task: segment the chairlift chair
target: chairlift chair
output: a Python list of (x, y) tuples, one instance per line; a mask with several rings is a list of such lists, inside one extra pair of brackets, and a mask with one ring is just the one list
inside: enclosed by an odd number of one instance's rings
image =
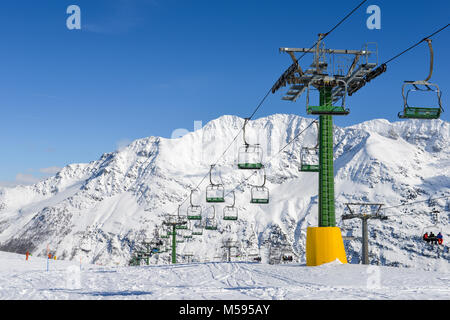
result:
[(186, 229), (188, 228), (187, 224), (188, 220), (186, 215), (184, 215), (180, 214), (181, 210), (180, 211), (181, 205), (179, 205), (178, 210), (178, 219), (179, 225), (178, 223), (175, 227), (175, 229)]
[(422, 234), (421, 232), (420, 240), (424, 241), (423, 240), (423, 235), (427, 232), (429, 236), (431, 232), (433, 232), (435, 237), (440, 233), (442, 234), (442, 230), (440, 226), (436, 225), (429, 225), (431, 226), (427, 226), (422, 229)]
[(182, 231), (183, 238), (186, 240), (192, 239), (193, 235), (192, 237), (192, 228), (191, 223), (189, 220), (187, 224), (187, 229), (183, 230)]
[(187, 219), (190, 220), (201, 220), (202, 218), (202, 207), (199, 205), (194, 205), (192, 199), (192, 197), (194, 190), (191, 190), (190, 199), (190, 205), (187, 209)]
[(177, 234), (176, 238), (176, 242), (179, 243), (184, 243), (185, 241), (185, 240), (182, 234)]
[[(315, 146), (313, 147), (302, 147), (300, 155), (300, 171), (305, 172), (319, 172), (319, 140), (317, 136), (317, 142)], [(315, 120), (314, 123), (316, 124), (317, 128), (317, 132), (319, 132), (319, 126), (318, 121)]]
[(162, 227), (159, 228), (159, 237), (163, 239), (165, 239), (169, 238), (168, 230), (162, 226)]
[(183, 235), (183, 238), (187, 240), (194, 238), (193, 237), (192, 233), (188, 233), (188, 234)]
[(233, 197), (233, 204), (230, 206), (225, 206), (223, 210), (223, 220), (231, 221), (235, 221), (238, 220), (238, 208), (235, 207), (235, 193), (236, 192), (232, 191)]
[[(320, 106), (311, 106), (309, 103), (310, 87), (313, 81), (310, 82), (307, 87), (306, 106), (307, 104), (307, 114), (316, 115), (347, 115), (350, 111), (346, 108), (345, 101), (346, 97), (348, 93), (348, 86), (346, 82), (342, 79), (334, 79), (338, 84), (338, 90), (334, 91), (327, 87), (319, 87), (319, 91), (321, 92), (320, 99)], [(340, 100), (338, 99), (342, 99), (341, 106), (334, 106), (333, 102)], [(331, 103), (326, 103), (327, 99), (329, 102), (331, 99)]]
[(210, 172), (210, 184), (206, 189), (206, 202), (213, 203), (221, 203), (225, 202), (225, 190), (223, 185), (221, 184), (216, 184), (212, 182), (212, 170), (214, 166), (215, 165), (211, 165)]
[(266, 176), (265, 167), (263, 166), (262, 168), (264, 172), (264, 177), (263, 184), (259, 186), (252, 186), (251, 191), (251, 201), (249, 201), (253, 204), (268, 204), (269, 202), (269, 189), (265, 186), (266, 180)]
[(302, 147), (300, 157), (300, 165), (301, 163), (300, 171), (305, 172), (319, 172), (319, 163), (318, 159), (319, 155), (319, 149), (315, 147)]
[(195, 223), (194, 223), (192, 231), (192, 235), (195, 236), (199, 236), (203, 234), (203, 226), (201, 222), (199, 221)]
[(261, 146), (258, 144), (249, 144), (246, 139), (245, 128), (250, 118), (246, 118), (244, 122), (243, 130), (243, 134), (244, 146), (240, 147), (238, 154), (238, 169), (261, 169), (262, 165), (262, 158), (263, 154)]
[[(441, 92), (438, 85), (428, 82), (432, 76), (433, 68), (433, 56), (432, 39), (425, 39), (428, 44), (430, 52), (430, 70), (428, 76), (425, 80), (417, 81), (404, 81), (402, 88), (402, 93), (404, 104), (403, 113), (399, 112), (398, 115), (399, 118), (414, 119), (438, 119), (442, 111), (443, 111), (441, 97)], [(437, 99), (437, 104), (426, 106), (414, 106), (410, 105), (410, 99), (409, 95), (414, 92), (420, 92), (421, 94), (425, 93), (429, 96), (436, 95)]]
[(215, 207), (213, 206), (211, 207), (213, 211), (213, 215), (211, 216), (208, 215), (205, 220), (205, 230), (217, 230), (217, 222), (215, 218)]

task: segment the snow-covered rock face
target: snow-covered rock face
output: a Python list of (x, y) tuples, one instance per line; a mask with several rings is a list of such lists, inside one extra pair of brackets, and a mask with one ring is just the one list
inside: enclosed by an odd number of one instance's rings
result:
[[(277, 114), (249, 122), (247, 129), (248, 143), (259, 143), (263, 146), (267, 177), (266, 185), (270, 190), (270, 203), (266, 205), (250, 204), (250, 184), (262, 184), (263, 177), (257, 174), (239, 186), (253, 171), (237, 170), (237, 153), (244, 140), (240, 134), (224, 156), (219, 158), (242, 127), (244, 120), (234, 116), (224, 116), (209, 123), (203, 128), (178, 139), (167, 139), (152, 137), (136, 140), (127, 147), (87, 164), (69, 164), (53, 177), (31, 186), (0, 189), (0, 250), (23, 253), (28, 250), (36, 255), (45, 255), (48, 247), (58, 258), (111, 265), (127, 264), (134, 247), (152, 234), (161, 225), (165, 215), (176, 214), (179, 203), (183, 214), (189, 204), (190, 189), (196, 186), (208, 172), (210, 165), (220, 159), (211, 179), (223, 183), (228, 192), (236, 187), (236, 205), (239, 209), (239, 219), (236, 223), (222, 220), (223, 205), (216, 205), (216, 216), (220, 231), (205, 231), (193, 240), (178, 245), (179, 261), (183, 261), (182, 253), (194, 253), (193, 261), (212, 261), (224, 253), (222, 246), (223, 240), (231, 237), (240, 244), (241, 257), (262, 251), (266, 252), (269, 245), (286, 244), (292, 251), (297, 261), (304, 262), (306, 227), (317, 226), (318, 173), (299, 173), (300, 147), (316, 145), (317, 129), (313, 125), (279, 154), (278, 151), (310, 124), (312, 120), (293, 115)], [(449, 262), (450, 257), (447, 245), (439, 250), (431, 249), (421, 241), (421, 233), (436, 222), (447, 240), (449, 236), (449, 198), (428, 202), (416, 201), (450, 194), (450, 128), (449, 123), (441, 120), (424, 121), (412, 120), (390, 123), (386, 120), (374, 120), (345, 128), (335, 127), (335, 184), (337, 222), (345, 235), (361, 236), (360, 221), (340, 221), (347, 202), (379, 202), (388, 207), (398, 206), (382, 211), (390, 217), (387, 221), (369, 221), (371, 263), (393, 266), (408, 266), (426, 269)], [(362, 243), (357, 239), (345, 243), (349, 261), (358, 263)], [(212, 205), (205, 203), (204, 191), (210, 180), (206, 177), (199, 188), (203, 193), (193, 200), (204, 207), (204, 218)], [(158, 260), (153, 256), (151, 263), (167, 263), (168, 254), (162, 254)], [(407, 206), (397, 205), (407, 202), (418, 202)], [(226, 199), (231, 204), (231, 196)]]

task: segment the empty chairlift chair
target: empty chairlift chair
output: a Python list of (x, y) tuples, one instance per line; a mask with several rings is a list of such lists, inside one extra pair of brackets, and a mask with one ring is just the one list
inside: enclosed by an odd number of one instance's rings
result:
[(216, 184), (212, 182), (212, 170), (214, 166), (215, 165), (211, 165), (210, 172), (209, 177), (210, 175), (210, 185), (207, 186), (206, 191), (206, 202), (213, 203), (221, 203), (225, 202), (225, 190), (223, 184)]
[(169, 238), (168, 230), (162, 226), (159, 229), (159, 237), (163, 239), (165, 239)]
[(223, 210), (223, 220), (231, 221), (235, 221), (238, 220), (238, 208), (235, 207), (235, 195), (234, 191), (232, 191), (233, 197), (233, 204), (230, 206), (225, 206)]
[[(398, 114), (398, 118), (415, 119), (438, 119), (442, 111), (443, 111), (441, 97), (441, 92), (438, 85), (428, 82), (432, 76), (433, 68), (433, 50), (431, 42), (431, 39), (425, 39), (428, 43), (430, 54), (430, 68), (428, 77), (424, 80), (418, 81), (404, 81), (402, 88), (402, 94), (404, 103), (403, 112)], [(411, 102), (412, 98), (411, 93), (420, 93), (421, 99), (427, 98), (427, 100), (435, 96), (435, 102), (426, 102), (426, 105), (422, 105), (418, 106), (417, 103), (421, 104), (424, 102)], [(415, 99), (417, 100), (419, 94), (414, 94)]]
[(178, 231), (176, 237), (176, 242), (179, 243), (184, 243), (185, 241), (185, 240), (183, 236), (182, 232)]
[(319, 149), (314, 147), (302, 147), (300, 157), (300, 171), (305, 172), (318, 172), (319, 170)]
[(217, 223), (215, 215), (215, 207), (211, 205), (211, 209), (207, 216), (205, 220), (205, 225), (204, 229), (207, 230), (213, 230), (213, 231), (217, 230)]
[(192, 199), (194, 191), (199, 191), (197, 190), (191, 190), (190, 199), (190, 205), (187, 209), (187, 219), (190, 220), (201, 220), (202, 218), (202, 207), (199, 205), (194, 205), (193, 203), (193, 199)]
[(195, 236), (199, 236), (203, 234), (203, 226), (201, 222), (202, 221), (196, 221), (193, 225), (192, 231), (192, 235)]
[[(340, 79), (335, 79), (338, 85), (333, 88), (330, 86), (322, 86), (319, 84), (317, 84), (320, 95), (320, 106), (312, 106), (309, 104), (310, 92), (310, 86), (314, 85), (312, 80), (308, 85), (306, 98), (307, 113), (313, 115), (347, 115), (350, 111), (346, 107), (345, 103), (346, 97), (348, 93), (348, 88), (347, 84), (344, 80)], [(341, 106), (332, 105), (338, 101), (341, 100)]]
[[(319, 170), (319, 156), (318, 139), (315, 147), (302, 147), (300, 155), (300, 171), (305, 172), (318, 172)], [(314, 121), (318, 130), (318, 122)]]
[(182, 234), (184, 239), (187, 240), (189, 240), (193, 238), (192, 232), (192, 228), (191, 223), (189, 220), (187, 224), (188, 228), (184, 230), (183, 230)]
[(269, 190), (266, 186), (265, 188), (266, 178), (266, 173), (264, 165), (262, 168), (264, 173), (264, 179), (262, 185), (257, 186), (253, 185), (251, 189), (251, 200), (250, 202), (254, 204), (268, 204), (269, 202)]
[(183, 230), (188, 228), (187, 224), (188, 220), (186, 215), (182, 215), (181, 212), (181, 204), (178, 208), (178, 220), (179, 224), (177, 224), (175, 228), (177, 229), (181, 229)]
[(244, 123), (243, 130), (243, 134), (244, 146), (240, 147), (238, 154), (238, 169), (262, 169), (262, 158), (263, 154), (261, 146), (258, 144), (249, 144), (246, 140), (246, 136), (245, 127), (249, 120), (250, 119), (246, 118)]

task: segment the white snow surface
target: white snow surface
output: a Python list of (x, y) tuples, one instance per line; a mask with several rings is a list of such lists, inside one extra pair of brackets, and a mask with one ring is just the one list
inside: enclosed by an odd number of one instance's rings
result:
[(425, 271), (411, 268), (407, 269), (392, 267), (343, 264), (335, 262), (316, 267), (307, 267), (301, 264), (277, 265), (239, 262), (219, 263), (198, 263), (171, 265), (128, 267), (121, 266), (111, 267), (76, 263), (67, 261), (49, 260), (49, 267), (47, 272), (47, 259), (31, 256), (27, 262), (24, 255), (0, 252), (0, 300), (95, 300), (114, 299), (125, 300), (130, 299), (175, 300), (332, 300), (346, 299), (353, 300), (375, 299), (384, 300), (446, 300), (450, 299), (450, 272)]
[[(250, 184), (260, 184), (263, 177), (256, 175), (236, 190), (236, 205), (239, 209), (239, 220), (233, 223), (221, 220), (223, 204), (215, 206), (220, 232), (207, 232), (191, 241), (178, 245), (178, 261), (187, 262), (182, 253), (192, 253), (195, 264), (171, 267), (153, 266), (130, 269), (117, 267), (127, 265), (135, 247), (160, 226), (166, 214), (176, 214), (179, 203), (183, 213), (187, 208), (190, 189), (196, 186), (209, 171), (209, 166), (217, 160), (242, 127), (244, 119), (234, 116), (223, 116), (206, 124), (203, 128), (178, 139), (151, 137), (136, 140), (126, 147), (86, 164), (70, 164), (52, 177), (34, 185), (0, 189), (0, 250), (23, 254), (28, 250), (36, 257), (45, 257), (47, 247), (61, 260), (107, 265), (114, 268), (102, 273), (96, 268), (86, 270), (88, 277), (105, 279), (102, 285), (108, 286), (107, 278), (113, 273), (125, 278), (134, 274), (160, 272), (162, 281), (164, 272), (180, 270), (181, 282), (191, 269), (207, 283), (226, 283), (220, 278), (229, 271), (245, 275), (229, 277), (243, 288), (232, 292), (220, 291), (235, 296), (246, 295), (245, 273), (256, 272), (251, 279), (258, 285), (265, 273), (272, 274), (274, 283), (282, 283), (271, 265), (203, 263), (220, 261), (222, 240), (232, 238), (239, 242), (240, 257), (256, 253), (263, 255), (267, 244), (284, 243), (290, 248), (297, 264), (305, 263), (305, 239), (307, 226), (317, 226), (318, 177), (316, 173), (298, 172), (301, 146), (312, 146), (316, 144), (317, 129), (313, 126), (279, 154), (280, 149), (313, 121), (295, 115), (277, 114), (249, 122), (246, 135), (250, 143), (260, 143), (263, 148), (271, 199), (268, 205), (250, 205)], [(360, 263), (361, 229), (359, 220), (341, 221), (346, 202), (380, 202), (390, 206), (450, 195), (450, 124), (441, 120), (410, 120), (391, 123), (386, 120), (379, 119), (344, 128), (335, 127), (335, 190), (337, 222), (344, 235), (357, 236), (355, 240), (345, 242), (349, 263)], [(422, 242), (421, 237), (424, 230), (441, 230), (446, 241), (450, 237), (449, 218), (450, 198), (391, 208), (382, 212), (390, 217), (387, 221), (370, 220), (370, 263), (402, 269), (385, 268), (393, 275), (400, 274), (407, 267), (415, 269), (398, 280), (410, 278), (418, 269), (439, 271), (447, 268), (450, 258), (447, 241), (438, 249)], [(219, 163), (213, 177), (214, 182), (222, 181), (229, 192), (253, 172), (237, 169), (237, 152), (243, 141), (241, 134)], [(289, 280), (288, 272), (294, 272), (296, 279), (309, 279), (329, 267), (310, 269), (282, 265), (278, 271)], [(333, 266), (337, 272), (363, 274), (365, 266)], [(202, 205), (205, 213), (210, 205), (204, 202), (205, 189), (210, 180), (206, 177), (200, 187), (203, 194), (193, 201)], [(167, 253), (151, 259), (151, 264), (169, 264), (169, 257)], [(26, 277), (36, 277), (45, 285), (47, 275), (30, 270)], [(33, 295), (69, 295), (73, 293), (44, 291)], [(293, 289), (279, 293), (285, 298), (295, 297)], [(275, 298), (277, 290), (268, 295)], [(430, 278), (440, 283), (436, 275)]]

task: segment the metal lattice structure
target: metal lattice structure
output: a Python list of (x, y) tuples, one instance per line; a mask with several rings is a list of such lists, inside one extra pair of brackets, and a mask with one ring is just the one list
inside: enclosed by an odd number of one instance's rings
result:
[(164, 219), (163, 224), (170, 228), (169, 229), (168, 235), (172, 237), (172, 264), (176, 264), (177, 263), (176, 256), (177, 234), (177, 229), (180, 229), (180, 226), (185, 226), (187, 223), (187, 219), (185, 219), (181, 217), (177, 214), (178, 215), (167, 215), (165, 221)]
[[(335, 215), (333, 145), (333, 115), (346, 115), (350, 112), (345, 103), (346, 96), (354, 93), (362, 87), (368, 79), (373, 79), (380, 72), (373, 69), (377, 66), (377, 61), (370, 61), (370, 56), (377, 53), (377, 49), (373, 51), (368, 50), (369, 44), (363, 50), (352, 50), (326, 49), (322, 40), (325, 34), (319, 34), (319, 39), (315, 48), (280, 48), (280, 52), (285, 52), (289, 54), (293, 61), (292, 65), (279, 79), (272, 88), (272, 94), (286, 86), (290, 86), (287, 92), (281, 99), (294, 102), (306, 91), (307, 113), (319, 116), (319, 164), (317, 170), (319, 174), (319, 227), (336, 227)], [(301, 68), (295, 55), (297, 53), (314, 53), (312, 64), (305, 70)], [(334, 63), (337, 55), (352, 57), (350, 65), (336, 67)], [(313, 88), (319, 92), (319, 105), (310, 105), (310, 96)], [(341, 100), (340, 106), (335, 104)]]

